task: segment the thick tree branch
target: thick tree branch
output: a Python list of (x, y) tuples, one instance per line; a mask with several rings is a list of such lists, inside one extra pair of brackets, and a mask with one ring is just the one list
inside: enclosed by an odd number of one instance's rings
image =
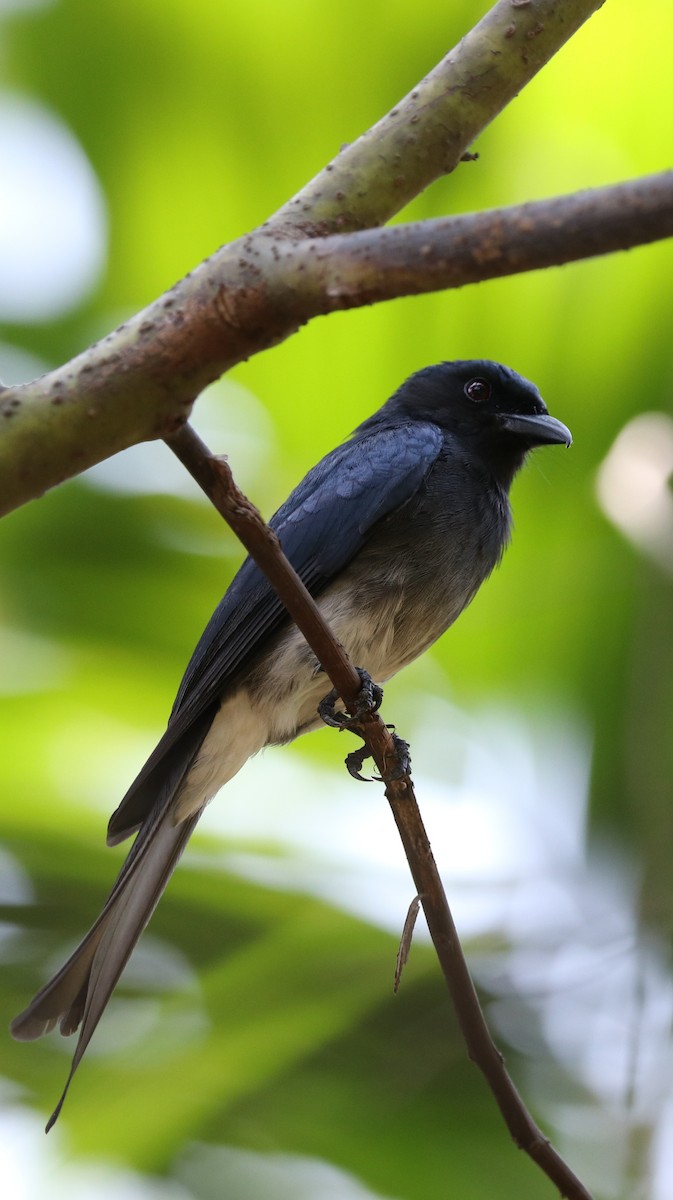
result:
[(34, 382), (2, 392), (0, 452), (0, 515), (135, 442), (164, 436), (185, 420), (198, 393), (228, 368), (285, 337), (316, 313), (307, 309), (291, 317), (265, 285), (264, 265), (278, 252), (278, 241), (347, 231), (382, 224), (438, 176), (452, 169), (475, 137), (599, 6), (603, 0), (500, 0), (483, 19), (385, 118), (335, 158), (310, 184), (254, 234), (225, 247), (141, 313), (63, 367)]
[(673, 236), (673, 170), (620, 185), (605, 187), (503, 209), (327, 237), (313, 242), (286, 243), (278, 247), (273, 261), (264, 265), (268, 290), (283, 289), (282, 302), (289, 315), (304, 316), (307, 310), (329, 312), (409, 295), (464, 286), (490, 279), (560, 265), (645, 244)]
[(409, 294), (451, 287), (630, 247), (673, 235), (673, 171), (625, 184), (485, 213), (295, 242), (260, 232), (220, 251), (143, 312), (66, 365), (33, 382), (0, 392), (0, 515), (132, 443), (168, 435), (185, 420), (198, 393), (233, 364), (278, 341), (318, 314)]
[[(408, 772), (400, 777), (397, 752), (392, 734), (378, 714), (370, 711), (353, 728), (364, 740), (385, 785), (386, 796), (389, 801), (470, 1059), (479, 1067), (493, 1093), (514, 1142), (528, 1154), (568, 1200), (591, 1200), (590, 1194), (538, 1128), (508, 1074), (502, 1056), (491, 1037), (468, 968), (423, 822)], [(314, 601), (282, 551), (276, 535), (267, 527), (258, 511), (237, 487), (225, 458), (214, 457), (188, 424), (167, 441), (267, 576), (341, 696), (348, 711), (354, 711), (360, 687), (360, 678), (322, 617)]]
[(371, 227), (384, 223), (439, 177), (452, 171), (473, 141), (595, 11), (602, 6), (603, 0), (499, 0), (475, 27), (386, 116), (342, 152), (270, 220), (269, 228), (313, 236)]

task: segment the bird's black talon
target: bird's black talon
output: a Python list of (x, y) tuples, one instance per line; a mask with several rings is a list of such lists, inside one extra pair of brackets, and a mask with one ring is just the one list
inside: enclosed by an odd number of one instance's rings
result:
[(333, 728), (342, 729), (346, 726), (349, 718), (346, 713), (338, 713), (335, 707), (340, 698), (338, 691), (333, 688), (320, 702), (318, 706), (318, 714), (324, 723)]
[(373, 777), (366, 777), (360, 773), (365, 761), (372, 756), (365, 744), (360, 749), (350, 752), (345, 759), (345, 764), (350, 775), (356, 779), (365, 782), (369, 782), (373, 781)]

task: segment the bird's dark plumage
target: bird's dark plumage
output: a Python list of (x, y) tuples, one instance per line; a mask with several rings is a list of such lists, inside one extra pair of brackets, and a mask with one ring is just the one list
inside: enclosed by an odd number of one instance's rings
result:
[[(420, 654), (456, 619), (501, 557), (510, 533), (509, 487), (528, 450), (546, 443), (571, 443), (568, 429), (549, 415), (535, 387), (507, 367), (481, 360), (438, 364), (415, 374), (371, 417), (309, 472), (271, 521), (285, 552), (354, 661), (382, 682)], [(21, 1041), (36, 1038), (59, 1023), (64, 1034), (82, 1028), (66, 1088), (49, 1125), (56, 1119), (72, 1077), (131, 952), (145, 926), (205, 805), (251, 755), (267, 744), (285, 742), (318, 724), (317, 705), (331, 685), (261, 571), (247, 558), (217, 608), (189, 661), (164, 735), (109, 822), (109, 844), (139, 832), (100, 917), (66, 964), (12, 1023), (12, 1034)]]

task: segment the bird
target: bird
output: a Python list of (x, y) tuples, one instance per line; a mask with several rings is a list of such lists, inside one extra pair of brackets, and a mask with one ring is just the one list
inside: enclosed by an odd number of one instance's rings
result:
[[(549, 413), (537, 388), (515, 371), (496, 362), (482, 359), (441, 362), (413, 373), (377, 411), (311, 469), (270, 521), (283, 549), (353, 662), (380, 685), (425, 651), (453, 624), (501, 559), (511, 534), (510, 486), (530, 450), (548, 444), (571, 445), (571, 431)], [(107, 835), (109, 846), (137, 834), (99, 917), (62, 968), (13, 1021), (9, 1029), (16, 1040), (34, 1040), (58, 1025), (65, 1036), (81, 1030), (63, 1092), (46, 1130), (57, 1120), (75, 1073), (120, 976), (209, 800), (263, 747), (286, 743), (321, 724), (318, 708), (331, 683), (262, 571), (247, 557), (216, 608), (187, 665), (163, 736), (110, 818)]]

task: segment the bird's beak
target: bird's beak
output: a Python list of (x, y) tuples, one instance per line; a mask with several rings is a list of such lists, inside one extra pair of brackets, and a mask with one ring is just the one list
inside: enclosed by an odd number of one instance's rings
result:
[(568, 448), (572, 442), (572, 436), (568, 428), (561, 422), (547, 413), (533, 413), (529, 414), (515, 413), (499, 414), (499, 423), (503, 429), (520, 436), (532, 446), (547, 444), (565, 444)]

